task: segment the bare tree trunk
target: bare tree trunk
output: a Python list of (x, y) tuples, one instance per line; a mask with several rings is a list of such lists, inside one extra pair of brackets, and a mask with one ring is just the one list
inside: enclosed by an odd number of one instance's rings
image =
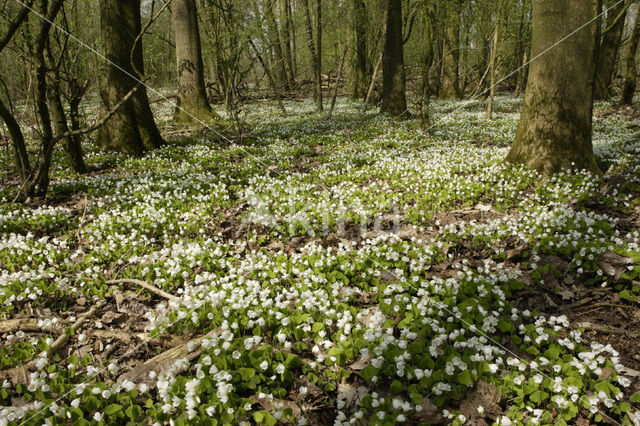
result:
[(635, 22), (629, 43), (628, 54), (626, 60), (626, 68), (625, 77), (621, 99), (621, 105), (631, 105), (635, 92), (637, 84), (636, 56), (638, 45), (640, 41), (640, 13), (638, 13), (636, 17)]
[(176, 118), (180, 121), (188, 122), (197, 121), (209, 122), (213, 118), (220, 118), (213, 113), (207, 97), (204, 79), (204, 67), (202, 57), (201, 43), (196, 4), (195, 0), (172, 0), (172, 21), (175, 35), (178, 93), (178, 109), (176, 109)]
[(408, 115), (405, 93), (405, 77), (403, 51), (402, 16), (401, 0), (385, 0), (385, 40), (383, 54), (383, 83), (381, 112), (390, 114), (399, 117)]
[(354, 50), (355, 52), (353, 64), (354, 77), (352, 97), (355, 99), (362, 99), (366, 96), (367, 56), (367, 25), (366, 8), (364, 0), (352, 0), (352, 11), (353, 15), (352, 19), (354, 39)]
[[(55, 80), (48, 86), (48, 99), (51, 109), (51, 116), (53, 120), (55, 131), (58, 136), (70, 132), (61, 98), (61, 92), (60, 88), (62, 81), (60, 71), (61, 63), (54, 58), (49, 41), (47, 41), (46, 52), (49, 63), (48, 67), (51, 70)], [(73, 170), (79, 173), (85, 173), (87, 169), (84, 162), (80, 136), (69, 136), (65, 138), (64, 147), (70, 164)]]
[(372, 76), (366, 96), (363, 103), (362, 112), (366, 112), (373, 92), (376, 81), (380, 66), (382, 62), (382, 56), (381, 54), (374, 68)]
[[(13, 114), (0, 98), (0, 117), (5, 123), (9, 132), (14, 152), (15, 167), (20, 179), (22, 186), (22, 195), (26, 196), (28, 192), (28, 181), (32, 172), (26, 147), (24, 136), (18, 123)], [(21, 9), (17, 16), (8, 24), (7, 31), (0, 39), (0, 52), (6, 47), (22, 24), (24, 23), (35, 0), (29, 0)], [(8, 92), (6, 96), (10, 96)]]
[(596, 173), (600, 172), (593, 155), (591, 136), (592, 127), (592, 98), (594, 85), (596, 37), (598, 26), (594, 21), (589, 28), (575, 34), (554, 48), (542, 53), (559, 40), (558, 28), (565, 28), (565, 33), (590, 21), (597, 15), (598, 0), (533, 0), (533, 11), (534, 21), (531, 56), (536, 59), (531, 63), (525, 97), (516, 137), (506, 160), (510, 162), (523, 164), (536, 170), (546, 176), (564, 169), (586, 169)]
[[(101, 91), (101, 96), (104, 110), (108, 111), (117, 105), (120, 100), (138, 84), (133, 76), (143, 72), (141, 42), (134, 44), (141, 29), (139, 0), (100, 0), (100, 24), (103, 52), (109, 63), (105, 65), (103, 73), (104, 78)], [(97, 142), (103, 149), (112, 150), (134, 155), (140, 155), (146, 150), (160, 146), (163, 142), (150, 110), (145, 88), (141, 86), (137, 88), (136, 93), (114, 113), (98, 131)]]
[(527, 52), (525, 50), (523, 57), (522, 65), (521, 66), (522, 70), (518, 73), (518, 79), (516, 88), (514, 96), (517, 99), (522, 91), (522, 86), (526, 85), (525, 79), (527, 75), (524, 71), (527, 68), (528, 56)]
[(498, 47), (499, 40), (500, 22), (501, 17), (500, 12), (502, 8), (502, 2), (500, 2), (498, 8), (496, 19), (496, 25), (495, 23), (493, 42), (491, 53), (490, 66), (490, 86), (488, 103), (487, 114), (489, 119), (493, 119), (493, 105), (495, 93), (496, 75), (496, 67)]
[(602, 36), (598, 58), (598, 62), (595, 85), (595, 99), (609, 99), (611, 95), (610, 88), (612, 78), (624, 28), (627, 6), (623, 3), (619, 3), (613, 7), (608, 11), (607, 26)]
[(316, 52), (317, 56), (316, 61), (316, 71), (317, 75), (316, 80), (317, 90), (316, 105), (318, 113), (323, 111), (322, 70), (322, 37), (323, 33), (322, 18), (322, 0), (316, 0), (317, 11), (316, 16), (316, 39), (317, 45)]
[(339, 89), (341, 79), (342, 79), (344, 64), (348, 48), (349, 47), (345, 46), (343, 52), (340, 63), (336, 82), (334, 87), (334, 91), (333, 95), (331, 99), (330, 107), (328, 112), (328, 116), (331, 116), (335, 106)]
[[(59, 85), (55, 84), (49, 88), (49, 103), (51, 107), (51, 114), (54, 124), (56, 135), (60, 135), (69, 132), (69, 128), (60, 95)], [(84, 162), (82, 148), (79, 137), (69, 136), (65, 138), (64, 146), (70, 164), (74, 171), (78, 173), (85, 173), (87, 169)]]
[(274, 64), (278, 76), (279, 84), (284, 90), (288, 90), (288, 80), (285, 61), (283, 54), (282, 44), (279, 36), (278, 27), (275, 19), (274, 8), (275, 7), (274, 0), (267, 0), (264, 6), (265, 10), (265, 15), (268, 31), (269, 43), (274, 54)]
[(439, 97), (442, 99), (458, 99), (462, 98), (459, 82), (459, 59), (460, 27), (461, 5), (458, 0), (453, 0), (447, 8), (445, 26), (442, 71), (442, 85)]
[(12, 143), (14, 154), (16, 169), (20, 178), (21, 183), (25, 184), (31, 173), (31, 168), (24, 138), (24, 136), (18, 123), (14, 116), (0, 98), (0, 116), (8, 128)]
[(308, 0), (301, 0), (305, 21), (305, 34), (310, 57), (311, 69), (314, 81), (314, 98), (316, 101), (317, 109), (320, 113), (322, 110), (322, 87), (321, 74), (319, 66), (318, 57), (316, 53), (316, 48), (313, 35), (313, 30), (311, 20), (311, 14), (308, 2)]
[(520, 67), (516, 75), (516, 87), (514, 91), (514, 97), (517, 98), (521, 91), (524, 84), (524, 77), (526, 74), (526, 67), (523, 67), (527, 60), (527, 38), (525, 35), (528, 31), (528, 24), (527, 20), (528, 16), (527, 2), (523, 1), (520, 5), (519, 21), (517, 27), (517, 41), (515, 45), (515, 62), (516, 66)]
[(436, 28), (434, 9), (434, 5), (429, 3), (425, 3), (424, 17), (425, 41), (424, 55), (422, 67), (420, 92), (420, 96), (418, 104), (420, 124), (422, 130), (424, 131), (430, 128), (430, 119), (429, 110), (430, 98), (433, 93), (429, 77), (430, 70), (435, 60), (436, 51), (435, 47), (437, 43)]
[(291, 17), (289, 4), (289, 0), (279, 0), (280, 9), (281, 37), (284, 59), (287, 71), (288, 83), (290, 89), (293, 89), (295, 85), (295, 74), (293, 64), (291, 40)]
[(49, 172), (54, 144), (53, 137), (53, 132), (49, 107), (47, 100), (47, 84), (46, 80), (47, 66), (45, 59), (45, 49), (52, 23), (63, 4), (63, 0), (54, 0), (50, 8), (48, 0), (40, 0), (40, 12), (47, 18), (41, 21), (35, 44), (34, 55), (34, 59), (36, 67), (35, 85), (36, 99), (36, 108), (41, 130), (41, 147), (38, 162), (39, 166), (36, 174), (29, 184), (29, 193), (41, 196), (46, 195), (49, 185)]
[(271, 72), (264, 59), (261, 53), (260, 53), (252, 40), (249, 40), (249, 43), (254, 50), (256, 54), (258, 60), (263, 68), (269, 84), (274, 92), (278, 103), (278, 105), (282, 112), (284, 117), (287, 117), (287, 112), (281, 96), (280, 89), (275, 82)]

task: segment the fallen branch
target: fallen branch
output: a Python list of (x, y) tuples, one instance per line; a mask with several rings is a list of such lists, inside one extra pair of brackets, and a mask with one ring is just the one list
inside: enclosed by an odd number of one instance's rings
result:
[(610, 334), (614, 333), (631, 337), (640, 337), (640, 333), (636, 333), (617, 327), (599, 324), (595, 324), (590, 322), (581, 322), (574, 324), (579, 328), (583, 328), (587, 330)]
[[(78, 329), (100, 309), (107, 303), (103, 300), (101, 300), (88, 311), (80, 316), (76, 321), (70, 328), (73, 333), (64, 333), (57, 338), (50, 346), (47, 352), (49, 356), (56, 352), (64, 346), (68, 340), (71, 334), (75, 334)], [(29, 363), (35, 363), (34, 359)]]
[(28, 372), (37, 369), (37, 360), (41, 358), (46, 354), (46, 358), (50, 359), (50, 356), (65, 346), (71, 334), (75, 334), (86, 321), (96, 314), (96, 312), (106, 304), (105, 300), (101, 300), (88, 311), (80, 316), (70, 327), (71, 333), (62, 333), (50, 346), (48, 350), (43, 352), (27, 363), (21, 366), (11, 368), (6, 370), (0, 371), (0, 379), (9, 379), (15, 384), (21, 383), (24, 384), (28, 384), (30, 380)]
[(184, 344), (184, 340), (179, 337), (167, 334), (152, 338), (148, 333), (134, 333), (118, 330), (106, 329), (108, 330), (94, 330), (90, 333), (95, 337), (103, 339), (116, 339), (121, 341), (126, 344), (130, 344), (135, 339), (152, 344), (156, 344), (169, 349)]
[(0, 333), (14, 333), (19, 331), (30, 332), (35, 332), (52, 333), (59, 334), (64, 331), (56, 327), (50, 326), (44, 326), (38, 325), (38, 320), (31, 318), (22, 318), (20, 319), (12, 319), (0, 322)]
[(157, 374), (156, 379), (163, 375), (174, 366), (175, 362), (180, 359), (185, 359), (189, 362), (198, 357), (202, 352), (201, 343), (203, 339), (210, 337), (219, 332), (219, 329), (214, 329), (205, 335), (185, 343), (179, 345), (157, 355), (141, 364), (139, 364), (130, 371), (118, 377), (117, 382), (121, 383), (126, 380), (136, 383), (145, 383), (151, 386), (155, 386), (155, 379), (149, 378), (149, 374), (152, 370)]
[(160, 289), (145, 282), (141, 280), (135, 279), (119, 279), (115, 280), (110, 280), (105, 282), (109, 285), (128, 284), (133, 284), (143, 288), (155, 294), (171, 301), (177, 301), (178, 299), (177, 297)]

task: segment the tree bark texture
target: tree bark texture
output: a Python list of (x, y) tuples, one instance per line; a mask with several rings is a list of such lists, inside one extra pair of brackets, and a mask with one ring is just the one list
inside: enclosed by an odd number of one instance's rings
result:
[(565, 34), (558, 34), (558, 28), (564, 28), (566, 33), (585, 24), (595, 17), (598, 9), (597, 0), (533, 0), (533, 25), (531, 57), (535, 59), (531, 64), (520, 121), (514, 142), (506, 160), (513, 163), (521, 163), (547, 176), (564, 169), (585, 169), (598, 173), (599, 169), (593, 155), (591, 135), (592, 117), (592, 104), (595, 69), (595, 57), (597, 26), (596, 22), (551, 49), (547, 50)]
[(439, 97), (442, 99), (461, 99), (462, 95), (459, 82), (459, 63), (460, 53), (459, 49), (460, 39), (460, 28), (461, 6), (459, 0), (453, 0), (447, 3), (444, 37), (444, 41), (442, 71), (442, 85)]
[(282, 46), (274, 11), (275, 4), (273, 2), (277, 0), (267, 0), (264, 5), (266, 22), (268, 31), (269, 44), (273, 53), (273, 58), (274, 60), (273, 67), (276, 71), (278, 78), (278, 83), (284, 90), (288, 90), (288, 80)]
[[(100, 0), (100, 25), (103, 53), (109, 62), (104, 66), (101, 96), (104, 110), (109, 111), (135, 86), (143, 71), (142, 47), (140, 40), (133, 46), (141, 29), (140, 6), (139, 0)], [(117, 112), (100, 128), (96, 141), (103, 149), (121, 152), (133, 155), (140, 155), (146, 150), (160, 147), (163, 142), (152, 115), (145, 87), (140, 85), (133, 96), (119, 108)]]
[(366, 96), (367, 86), (366, 78), (367, 74), (367, 21), (366, 8), (364, 0), (352, 0), (352, 15), (354, 46), (353, 75), (354, 73), (353, 88), (352, 95), (354, 99), (362, 99)]
[(176, 111), (176, 117), (179, 121), (188, 122), (199, 121), (208, 122), (217, 116), (213, 113), (206, 94), (200, 34), (195, 0), (172, 0), (172, 21), (175, 35), (177, 70), (178, 96), (178, 103), (179, 107)]
[(291, 26), (292, 26), (289, 0), (279, 0), (280, 12), (281, 34), (282, 34), (281, 38), (283, 53), (287, 74), (289, 88), (294, 88), (295, 84), (295, 74), (294, 70), (292, 52), (295, 52), (291, 44)]
[(316, 101), (317, 109), (320, 113), (322, 110), (322, 86), (320, 66), (318, 59), (320, 55), (316, 53), (316, 46), (314, 40), (312, 23), (311, 18), (311, 13), (308, 0), (301, 0), (301, 4), (303, 9), (305, 24), (305, 35), (310, 58), (310, 66), (314, 82), (314, 98)]
[(405, 76), (403, 52), (402, 15), (401, 0), (385, 0), (386, 17), (384, 49), (383, 52), (383, 77), (382, 100), (381, 112), (391, 114), (395, 116), (405, 116), (408, 114), (405, 93)]

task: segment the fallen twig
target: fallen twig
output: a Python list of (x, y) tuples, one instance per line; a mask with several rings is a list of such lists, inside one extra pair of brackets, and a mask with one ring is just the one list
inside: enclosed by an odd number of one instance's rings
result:
[(20, 331), (29, 332), (38, 332), (59, 334), (63, 332), (60, 328), (49, 326), (44, 326), (38, 325), (38, 320), (31, 318), (22, 318), (18, 319), (11, 319), (0, 322), (0, 333), (12, 333)]
[(133, 284), (141, 287), (157, 295), (172, 301), (178, 300), (177, 297), (158, 288), (147, 283), (141, 280), (135, 279), (119, 279), (115, 280), (110, 280), (105, 283), (109, 285), (126, 284)]
[(581, 322), (574, 324), (579, 328), (583, 328), (587, 330), (610, 334), (614, 333), (631, 337), (639, 337), (640, 333), (636, 333), (617, 327), (600, 324), (596, 324), (589, 322)]
[(50, 346), (47, 352), (49, 356), (56, 352), (64, 346), (68, 340), (71, 334), (75, 334), (76, 331), (101, 308), (107, 303), (103, 300), (101, 300), (88, 311), (80, 316), (71, 326), (72, 333), (64, 333), (57, 338)]
[(90, 318), (101, 308), (107, 303), (103, 300), (101, 300), (88, 311), (80, 316), (70, 327), (71, 333), (63, 333), (50, 345), (48, 350), (39, 354), (39, 355), (24, 365), (0, 371), (0, 379), (9, 379), (15, 384), (22, 383), (26, 384), (29, 383), (29, 376), (28, 372), (36, 369), (38, 359), (42, 358), (45, 354), (47, 358), (65, 346), (71, 334), (73, 334)]
[(210, 337), (215, 334), (219, 333), (219, 329), (214, 329), (205, 335), (185, 343), (179, 345), (157, 355), (136, 366), (130, 371), (119, 376), (117, 380), (119, 384), (126, 380), (138, 383), (144, 382), (151, 386), (155, 386), (155, 380), (149, 377), (149, 372), (154, 371), (158, 377), (164, 375), (175, 363), (178, 359), (184, 359), (191, 361), (199, 356), (202, 352), (201, 343), (203, 339)]

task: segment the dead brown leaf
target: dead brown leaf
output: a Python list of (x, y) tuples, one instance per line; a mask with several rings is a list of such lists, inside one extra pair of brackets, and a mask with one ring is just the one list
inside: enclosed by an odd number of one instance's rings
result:
[[(499, 390), (494, 385), (481, 380), (477, 384), (475, 390), (468, 394), (465, 399), (461, 402), (460, 410), (465, 417), (473, 424), (486, 424), (483, 418), (488, 417), (494, 419), (501, 415), (502, 410), (499, 404), (501, 397)], [(477, 411), (480, 405), (484, 410), (482, 415)]]
[(620, 278), (622, 274), (631, 263), (631, 259), (617, 254), (613, 252), (607, 252), (600, 256), (597, 262), (599, 267), (601, 268), (604, 274), (612, 278), (614, 282), (617, 282)]

